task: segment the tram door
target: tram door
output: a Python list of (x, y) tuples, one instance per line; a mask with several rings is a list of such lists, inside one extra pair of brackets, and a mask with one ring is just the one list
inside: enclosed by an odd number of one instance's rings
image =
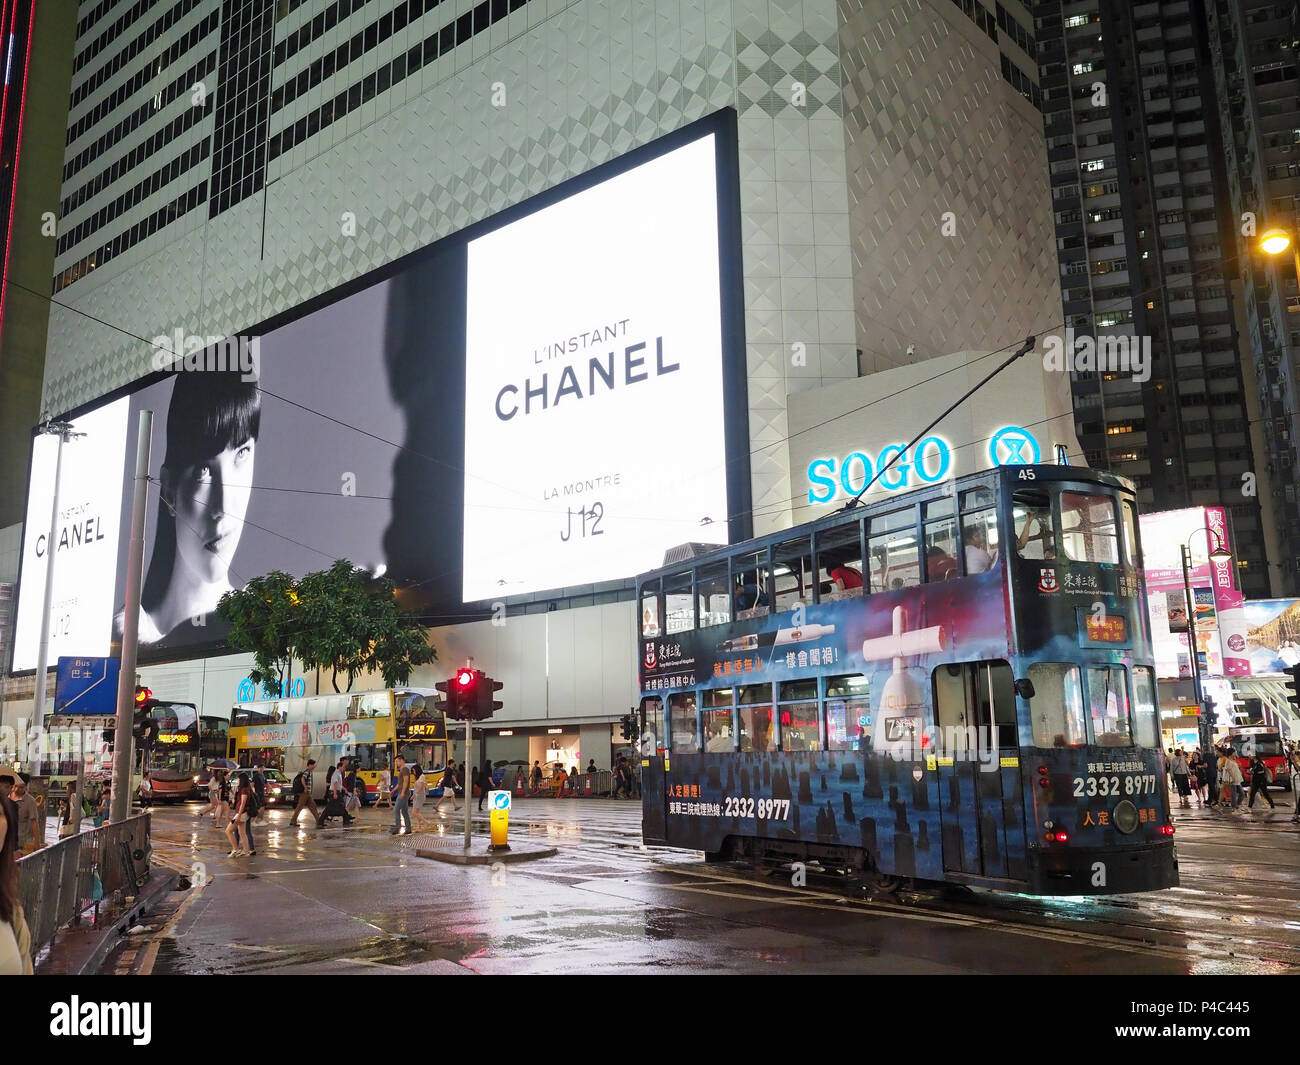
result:
[(639, 716), (640, 734), (638, 745), (643, 811), (643, 841), (665, 843), (666, 839), (666, 802), (664, 760), (666, 739), (662, 700), (658, 697), (647, 697), (642, 700)]
[(931, 676), (938, 733), (934, 743), (940, 786), (943, 863), (946, 872), (996, 878), (1023, 878), (1025, 871), (1025, 835), (1016, 720), (1016, 700), (1011, 667), (1004, 661), (940, 665)]

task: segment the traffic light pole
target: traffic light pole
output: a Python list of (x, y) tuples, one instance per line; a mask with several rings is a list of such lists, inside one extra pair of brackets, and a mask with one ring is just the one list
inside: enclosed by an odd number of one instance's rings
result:
[(153, 412), (144, 409), (139, 416), (134, 493), (125, 590), (123, 633), (117, 698), (110, 819), (118, 824), (128, 818), (130, 809), (132, 733), (137, 646), (144, 546), (144, 535)]
[[(473, 764), (472, 737), (472, 719), (468, 716), (464, 720), (465, 732), (465, 748), (464, 775), (467, 785), (471, 778), (467, 770)], [(465, 789), (464, 826), (464, 849), (469, 852), (471, 844), (471, 811), (472, 789), (468, 787)]]

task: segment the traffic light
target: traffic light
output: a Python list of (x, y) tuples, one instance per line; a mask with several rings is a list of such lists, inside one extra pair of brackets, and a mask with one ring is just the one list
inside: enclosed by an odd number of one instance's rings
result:
[(1288, 700), (1296, 709), (1300, 711), (1300, 665), (1290, 666), (1285, 671), (1290, 678), (1284, 682)]
[(435, 710), (445, 714), (449, 719), (459, 720), (459, 687), (454, 679), (435, 683), (435, 688), (445, 696), (441, 698), (435, 698)]
[(503, 705), (501, 701), (492, 699), (495, 692), (503, 688), (503, 682), (496, 681), (480, 671), (476, 687), (476, 711), (474, 715), (474, 720), (485, 720), (491, 717), (496, 710), (501, 709)]
[(630, 713), (621, 718), (623, 739), (631, 741), (637, 738), (637, 725), (635, 716)]
[(134, 702), (136, 708), (142, 708), (152, 697), (152, 691), (148, 687), (137, 685), (135, 689)]

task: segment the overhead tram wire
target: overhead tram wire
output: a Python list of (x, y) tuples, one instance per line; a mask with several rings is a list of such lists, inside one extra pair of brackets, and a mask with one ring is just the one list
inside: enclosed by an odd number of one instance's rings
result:
[(859, 505), (863, 495), (903, 454), (907, 453), (937, 425), (946, 417), (975, 393), (1014, 362), (1035, 348), (1036, 336), (1030, 334), (1019, 349), (949, 406), (925, 427), (901, 450), (896, 450), (888, 462), (880, 466), (875, 473), (845, 505), (842, 509), (847, 510)]

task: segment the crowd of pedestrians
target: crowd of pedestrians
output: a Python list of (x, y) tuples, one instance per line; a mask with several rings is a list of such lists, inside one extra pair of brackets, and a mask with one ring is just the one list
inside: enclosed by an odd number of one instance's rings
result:
[[(1180, 808), (1192, 808), (1194, 798), (1197, 807), (1222, 811), (1236, 811), (1244, 805), (1247, 810), (1254, 810), (1256, 799), (1262, 799), (1271, 810), (1278, 805), (1269, 792), (1269, 787), (1275, 783), (1275, 774), (1258, 752), (1240, 759), (1230, 744), (1214, 747), (1207, 755), (1198, 747), (1189, 753), (1179, 748), (1166, 758), (1171, 787), (1178, 796)], [(1290, 742), (1284, 751), (1294, 797), (1296, 784), (1300, 777), (1300, 748)], [(1291, 821), (1300, 824), (1300, 805), (1295, 808)], [(1244, 770), (1241, 761), (1247, 762)]]

